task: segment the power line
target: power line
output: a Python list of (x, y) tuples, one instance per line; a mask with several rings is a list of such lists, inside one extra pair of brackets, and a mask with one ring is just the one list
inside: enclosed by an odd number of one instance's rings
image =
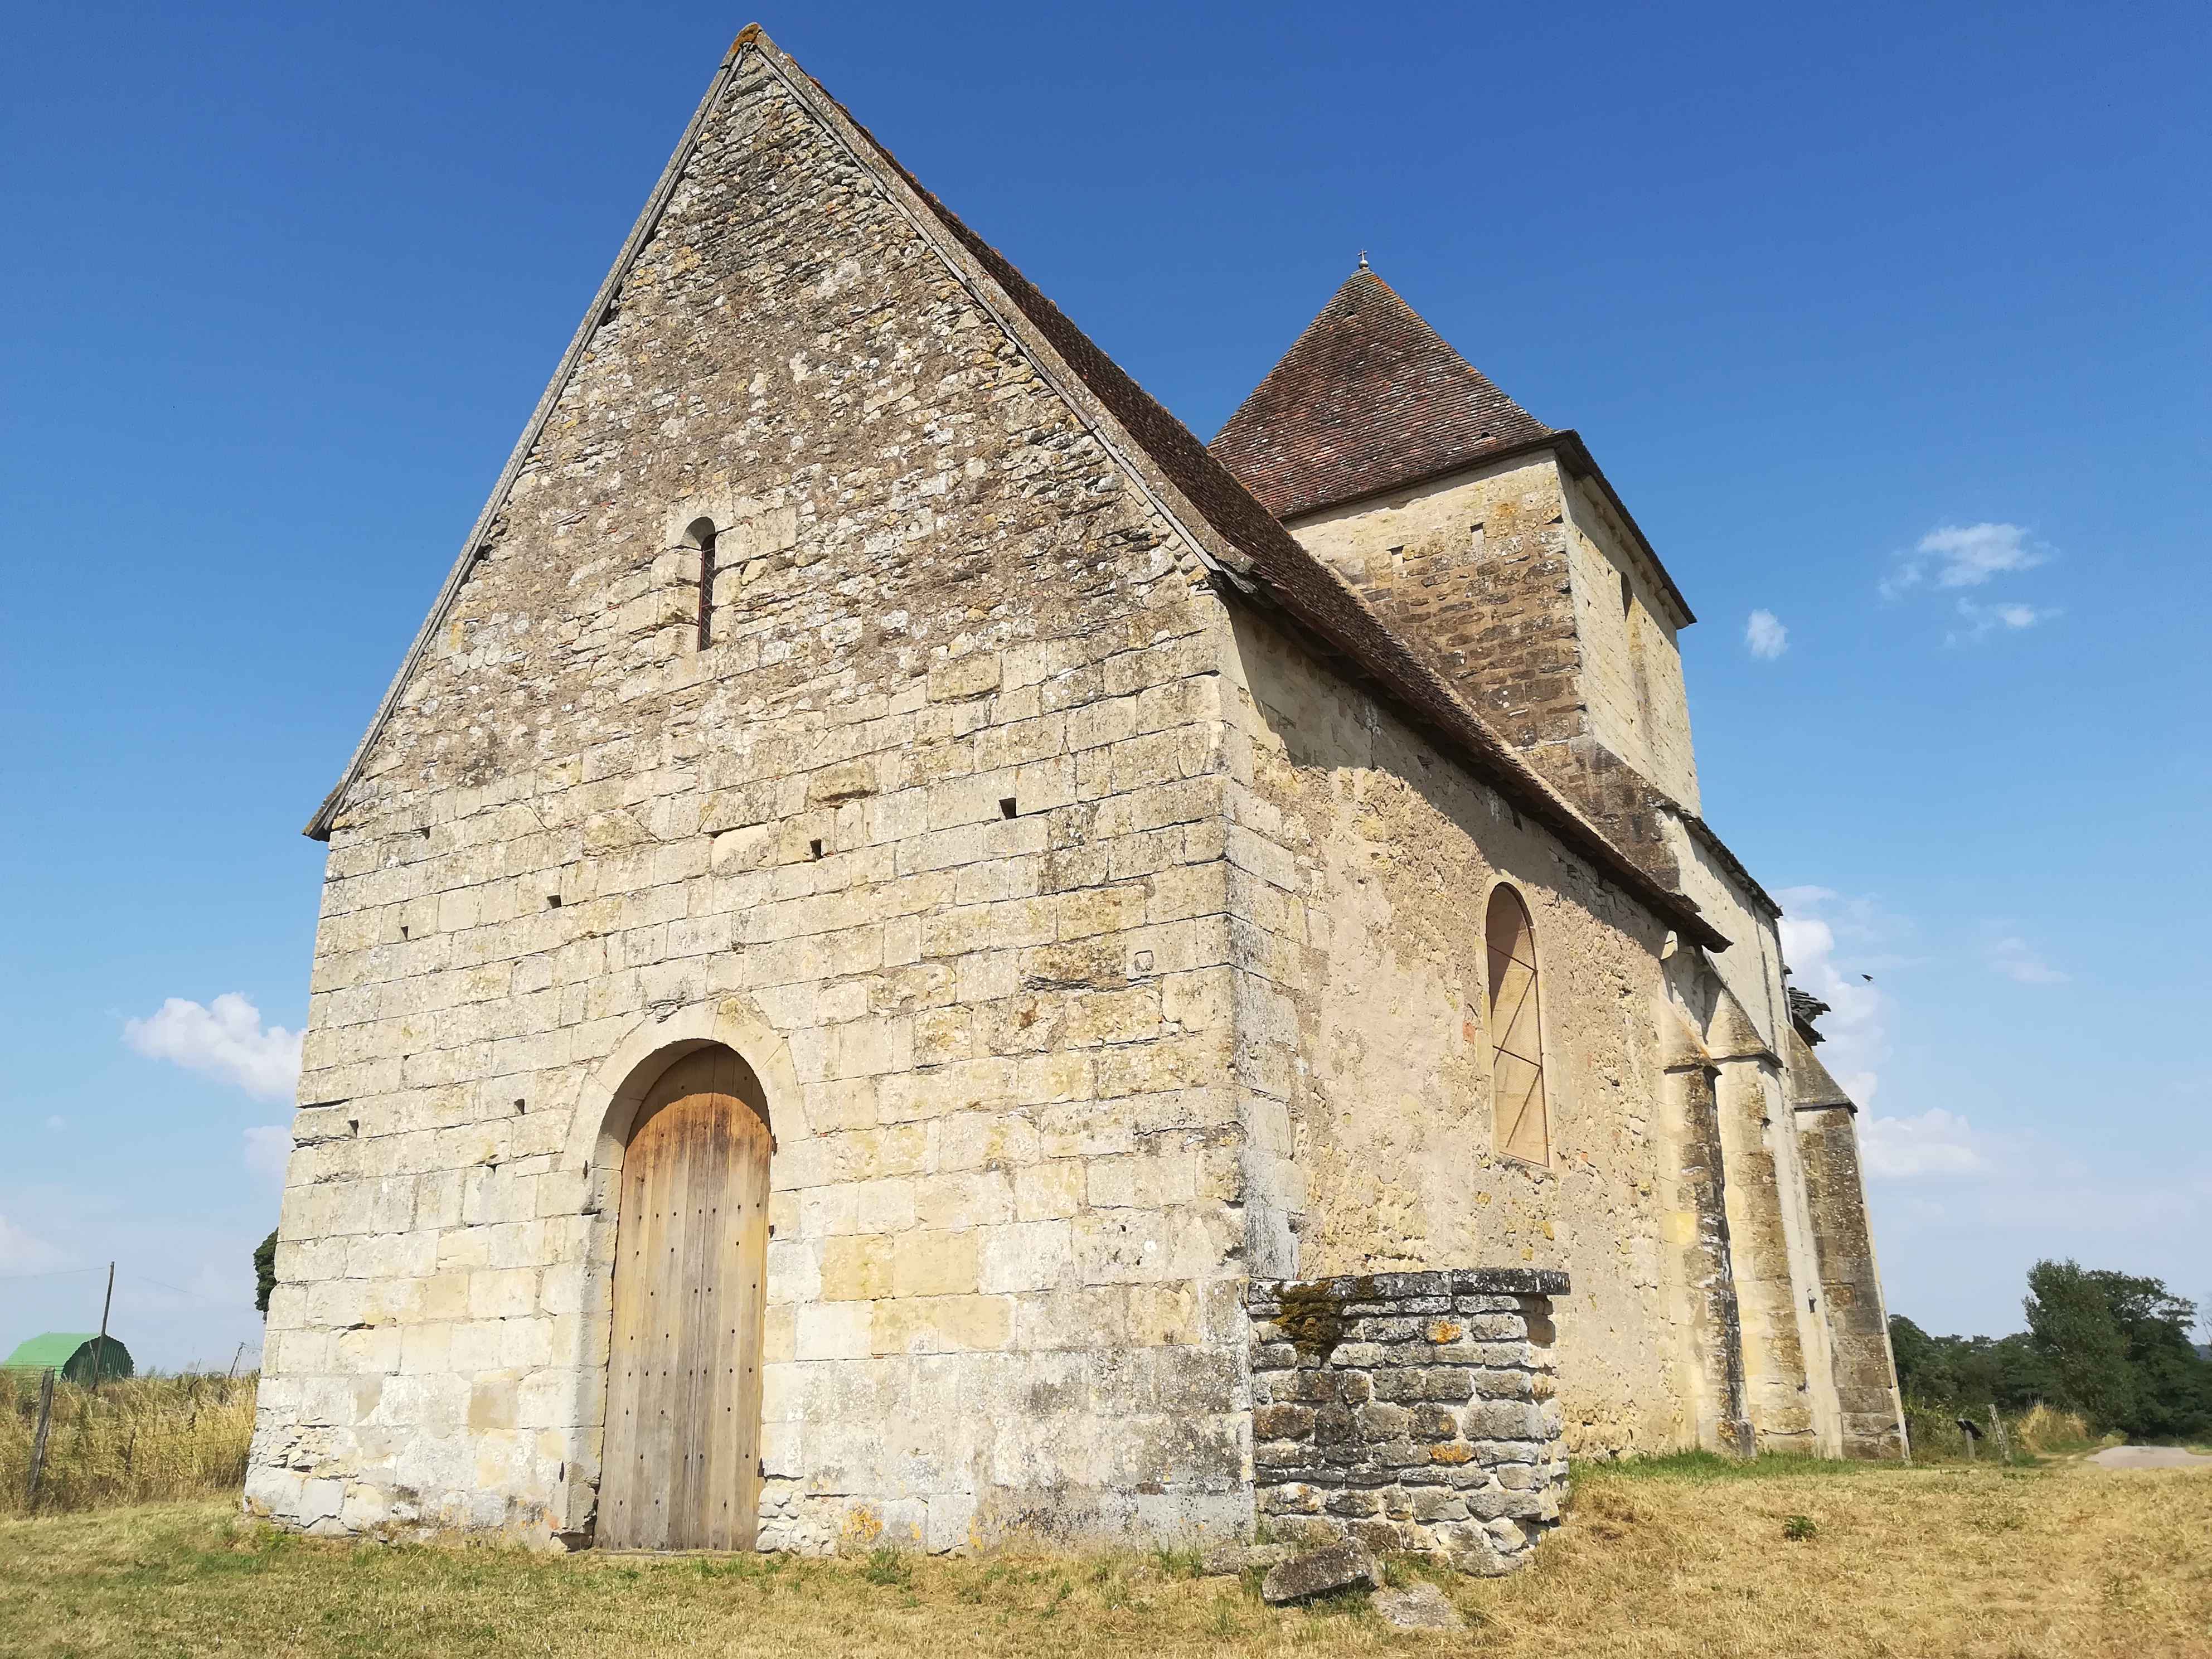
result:
[[(26, 1274), (0, 1275), (0, 1283), (24, 1281), (101, 1273), (103, 1268), (95, 1267), (76, 1269), (55, 1270)], [(128, 1276), (137, 1283), (143, 1284), (190, 1298), (203, 1298), (205, 1294), (153, 1279), (147, 1276), (136, 1274)]]

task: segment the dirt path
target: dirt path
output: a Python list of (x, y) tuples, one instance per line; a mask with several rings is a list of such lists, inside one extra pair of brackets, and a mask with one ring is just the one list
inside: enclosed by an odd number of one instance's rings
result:
[(2126, 1445), (2106, 1448), (2087, 1456), (2087, 1462), (2109, 1468), (2142, 1469), (2212, 1467), (2212, 1455), (2197, 1454), (2176, 1447), (2135, 1445)]

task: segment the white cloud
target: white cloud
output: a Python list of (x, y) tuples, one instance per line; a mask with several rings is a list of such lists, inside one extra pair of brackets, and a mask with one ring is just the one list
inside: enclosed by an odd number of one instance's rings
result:
[(1942, 587), (1978, 586), (1999, 573), (2027, 568), (2044, 562), (2045, 555), (2028, 545), (2027, 533), (2020, 526), (1984, 522), (1969, 526), (1943, 526), (1922, 538), (1917, 551), (1941, 562), (1935, 580)]
[(1777, 659), (1787, 648), (1788, 629), (1771, 611), (1762, 608), (1751, 611), (1745, 631), (1745, 642), (1753, 656), (1766, 660)]
[(237, 1084), (258, 1098), (289, 1099), (295, 1091), (300, 1067), (301, 1034), (275, 1026), (263, 1029), (258, 1008), (241, 994), (233, 992), (217, 996), (209, 1006), (180, 998), (168, 998), (159, 1011), (149, 1018), (125, 1021), (125, 1040), (140, 1053)]
[(47, 1271), (66, 1259), (64, 1254), (0, 1214), (0, 1269), (11, 1273), (35, 1273)]
[[(1819, 1024), (1825, 1042), (1820, 1057), (1862, 1109), (1871, 1106), (1880, 1086), (1880, 1067), (1889, 1054), (1889, 999), (1867, 975), (1899, 962), (1886, 947), (1905, 926), (1868, 900), (1848, 900), (1832, 890), (1813, 885), (1782, 889), (1776, 896), (1785, 911), (1778, 925), (1784, 960), (1791, 971), (1791, 983), (1831, 1006)], [(1839, 933), (1844, 943), (1844, 961), (1837, 961)]]
[(2058, 609), (2012, 602), (1981, 604), (1962, 598), (1957, 603), (1958, 612), (1967, 625), (1962, 629), (1953, 629), (1946, 635), (1946, 644), (1974, 643), (2001, 629), (2008, 630), (2022, 630), (2062, 614)]
[(245, 1166), (255, 1175), (282, 1182), (294, 1145), (290, 1130), (281, 1126), (256, 1126), (243, 1131)]
[(1899, 556), (1880, 587), (1885, 597), (1893, 597), (1927, 580), (1942, 589), (1979, 586), (2000, 574), (2027, 569), (2046, 562), (2050, 556), (2046, 550), (2031, 543), (2027, 531), (2016, 525), (1984, 522), (1969, 526), (1943, 526), (1924, 535), (1911, 551)]
[(1936, 1107), (1913, 1117), (1868, 1116), (1861, 1121), (1861, 1147), (1868, 1175), (1897, 1180), (1975, 1174), (1985, 1169), (1985, 1161), (1967, 1119)]
[(1989, 951), (1989, 963), (1996, 971), (2022, 985), (2053, 985), (2069, 982), (2070, 975), (2044, 960), (2021, 936), (2006, 935), (1993, 940)]

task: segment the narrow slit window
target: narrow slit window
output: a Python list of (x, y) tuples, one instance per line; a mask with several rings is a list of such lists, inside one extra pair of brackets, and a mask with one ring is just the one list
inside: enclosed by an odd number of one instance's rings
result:
[(1539, 975), (1530, 915), (1517, 892), (1502, 884), (1492, 893), (1486, 921), (1489, 1016), (1493, 1049), (1492, 1085), (1496, 1150), (1500, 1155), (1537, 1164), (1548, 1164), (1548, 1114), (1544, 1073)]
[(717, 572), (716, 556), (717, 529), (711, 519), (702, 518), (694, 521), (686, 532), (686, 544), (696, 550), (698, 558), (696, 626), (696, 647), (702, 653), (713, 644), (713, 613), (714, 581)]

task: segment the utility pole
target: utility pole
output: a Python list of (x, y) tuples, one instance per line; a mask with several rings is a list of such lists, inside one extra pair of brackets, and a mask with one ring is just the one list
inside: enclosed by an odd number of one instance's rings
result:
[(115, 1264), (112, 1260), (109, 1267), (100, 1330), (95, 1347), (91, 1391), (96, 1396), (104, 1366), (105, 1346), (114, 1282)]

